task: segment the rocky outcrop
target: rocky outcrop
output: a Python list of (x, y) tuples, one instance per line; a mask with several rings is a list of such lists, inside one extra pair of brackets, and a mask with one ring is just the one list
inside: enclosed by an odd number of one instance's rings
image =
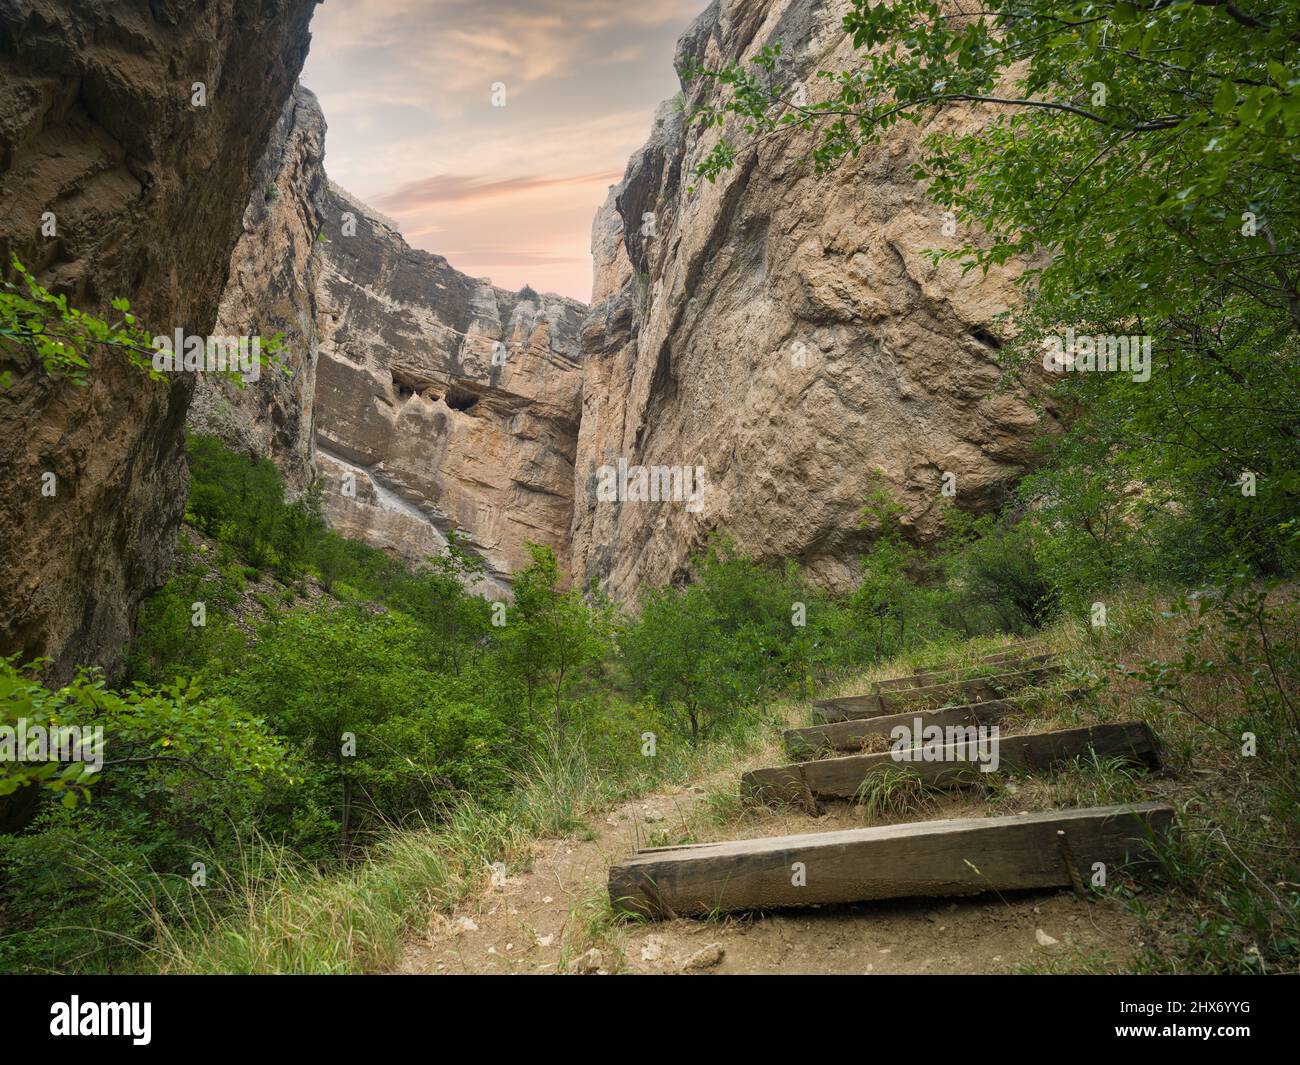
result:
[(334, 185), (323, 198), (324, 235), (319, 298), (322, 310), (316, 388), (316, 439), (326, 513), (334, 528), (414, 561), (438, 550), (452, 529), (488, 564), (489, 592), (505, 591), (512, 571), (528, 562), (527, 541), (551, 545), (563, 561), (568, 555), (581, 375), (578, 333), (586, 308), (575, 301), (551, 295), (512, 293), (456, 271), (441, 257), (410, 248), (390, 222)]
[(301, 86), (285, 105), (244, 216), (244, 232), (233, 257), (217, 332), (227, 336), (284, 333), (292, 375), (267, 367), (257, 382), (244, 388), (212, 376), (200, 383), (190, 418), (191, 428), (220, 436), (230, 447), (277, 462), (293, 492), (320, 476), (325, 515), (335, 530), (414, 563), (440, 551), (453, 530), (489, 571), (480, 591), (505, 595), (514, 569), (529, 562), (526, 542), (545, 543), (567, 562), (581, 381), (578, 333), (586, 306), (556, 296), (508, 292), (461, 273), (440, 257), (409, 247), (391, 221), (327, 180), (323, 163), (325, 123), (314, 96)]
[[(104, 308), (112, 297), (126, 296), (152, 332), (210, 334), (258, 160), (305, 57), (313, 0), (160, 0), (147, 4), (82, 0), (0, 0), (0, 258), (15, 254), (78, 307)], [(11, 374), (11, 386), (0, 391), (0, 534), (6, 575), (0, 585), (0, 653), (52, 657), (52, 677), (66, 679), (79, 662), (116, 664), (141, 597), (165, 577), (187, 490), (182, 434), (193, 382), (184, 377), (152, 383), (117, 358), (94, 353), (88, 388), (53, 379), (21, 352), (4, 350), (0, 367)], [(53, 236), (42, 231), (49, 211), (56, 222)], [(204, 106), (195, 106), (196, 82), (204, 86)]]
[[(688, 558), (714, 529), (727, 528), (742, 549), (764, 558), (796, 558), (834, 587), (851, 581), (855, 556), (871, 541), (858, 516), (875, 473), (905, 510), (904, 525), (922, 543), (936, 534), (946, 472), (963, 509), (996, 505), (1031, 462), (1036, 410), (1022, 388), (1003, 390), (992, 321), (1014, 298), (1009, 271), (962, 276), (956, 264), (933, 265), (924, 252), (957, 242), (943, 234), (943, 217), (910, 174), (921, 136), (982, 121), (977, 110), (947, 111), (922, 128), (895, 126), (880, 146), (822, 176), (806, 165), (816, 135), (788, 129), (740, 152), (736, 166), (714, 184), (693, 180), (692, 170), (715, 143), (719, 132), (688, 126), (683, 116), (715, 89), (701, 80), (659, 111), (653, 133), (596, 219), (593, 233), (596, 279), (592, 310), (583, 327), (584, 380), (573, 534), (573, 570), (579, 579), (595, 578), (617, 596), (681, 576)], [(679, 40), (678, 52), (715, 66), (752, 56), (766, 43), (784, 44), (775, 83), (803, 86), (813, 102), (826, 92), (816, 71), (851, 68), (854, 52), (840, 25), (847, 4), (814, 0), (724, 0), (714, 3)], [(602, 476), (622, 460), (629, 465), (704, 469), (703, 504), (602, 500)]]
[(317, 348), (319, 241), (322, 225), (321, 200), (327, 185), (323, 165), (326, 124), (315, 95), (298, 85), (284, 106), (257, 172), (251, 196), (244, 211), (243, 230), (233, 254), (214, 332), (221, 336), (270, 338), (282, 334), (283, 352), (273, 360), (265, 358), (256, 381), (241, 386), (225, 376), (205, 375), (198, 380), (188, 419), (191, 430), (219, 436), (229, 446), (254, 458), (270, 457), (280, 469), (290, 495), (297, 495), (316, 478), (313, 435)]

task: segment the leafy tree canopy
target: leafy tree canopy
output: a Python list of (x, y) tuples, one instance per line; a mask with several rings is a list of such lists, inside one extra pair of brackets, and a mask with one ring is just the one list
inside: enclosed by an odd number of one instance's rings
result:
[[(1066, 334), (1150, 339), (1150, 374), (1068, 373), (1055, 379), (1075, 429), (1056, 448), (1051, 470), (1025, 487), (1046, 534), (1068, 527), (1074, 540), (1057, 546), (1059, 555), (1124, 553), (1134, 528), (1153, 520), (1169, 531), (1169, 549), (1196, 570), (1216, 558), (1283, 573), (1296, 563), (1300, 465), (1300, 77), (1293, 64), (1300, 41), (1300, 2), (1273, 0), (1244, 5), (1212, 0), (1089, 2), (1085, 0), (993, 0), (977, 6), (926, 0), (855, 1), (843, 24), (858, 51), (852, 69), (819, 72), (814, 84), (794, 85), (779, 43), (765, 46), (751, 62), (712, 69), (690, 64), (683, 76), (712, 81), (719, 90), (693, 117), (721, 133), (696, 173), (712, 181), (743, 153), (792, 128), (815, 133), (810, 162), (824, 172), (867, 149), (899, 122), (914, 123), (927, 134), (914, 174), (956, 225), (956, 241), (935, 240), (934, 259), (958, 261), (966, 270), (1016, 263), (1025, 299), (1002, 323), (1009, 371), (1020, 372), (1043, 356), (1043, 343)], [(982, 124), (938, 133), (927, 125), (940, 107), (978, 106)]]

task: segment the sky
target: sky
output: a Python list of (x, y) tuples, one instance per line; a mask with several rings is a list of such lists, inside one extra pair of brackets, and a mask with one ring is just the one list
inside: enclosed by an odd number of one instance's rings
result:
[(301, 79), (319, 98), (327, 123), (325, 166), (331, 180), (396, 221), (409, 244), (446, 257), (456, 269), (514, 291), (525, 285), (588, 302), (592, 289), (590, 238), (592, 218), (633, 153), (648, 138), (655, 108), (680, 88), (672, 65), (675, 42), (708, 0), (325, 0), (313, 16), (311, 49)]

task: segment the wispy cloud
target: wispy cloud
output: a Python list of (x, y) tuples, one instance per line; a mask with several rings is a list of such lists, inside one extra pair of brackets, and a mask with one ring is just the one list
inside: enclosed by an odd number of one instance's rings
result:
[(621, 171), (608, 171), (601, 173), (556, 178), (520, 177), (492, 180), (479, 176), (441, 174), (403, 185), (378, 199), (377, 205), (386, 211), (404, 213), (448, 203), (482, 200), (512, 196), (525, 192), (583, 186), (599, 183), (606, 185), (617, 182), (621, 176)]
[(557, 266), (570, 266), (583, 262), (582, 257), (548, 255), (510, 250), (501, 248), (484, 247), (471, 249), (450, 249), (449, 257), (462, 264), (464, 269), (469, 270), (485, 265), (499, 266), (508, 265), (526, 269), (532, 269), (535, 274), (537, 269)]
[[(657, 0), (652, 4), (628, 4), (620, 0), (350, 0), (318, 7), (304, 82), (319, 94), (329, 126), (326, 166), (334, 180), (396, 218), (411, 242), (448, 258), (452, 264), (513, 288), (525, 283), (584, 299), (590, 298), (589, 232), (593, 213), (649, 131), (654, 108), (678, 89), (672, 62), (674, 42), (708, 0)], [(493, 107), (492, 90), (498, 82), (506, 87), (506, 107)]]

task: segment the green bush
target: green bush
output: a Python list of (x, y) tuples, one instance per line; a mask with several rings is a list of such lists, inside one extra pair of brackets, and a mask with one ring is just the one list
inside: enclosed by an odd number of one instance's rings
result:
[(0, 836), (0, 897), (3, 901), (0, 941), (0, 973), (114, 972), (129, 970), (139, 964), (139, 945), (150, 940), (150, 908), (166, 908), (150, 858), (158, 844), (158, 833), (143, 815), (127, 816), (120, 809), (71, 811), (50, 805), (26, 834)]
[[(247, 640), (233, 623), (233, 609), (243, 588), (243, 576), (240, 570), (211, 573), (200, 563), (191, 562), (161, 589), (142, 604), (137, 621), (137, 635), (127, 655), (127, 674), (133, 680), (154, 684), (164, 683), (179, 677), (191, 677), (204, 668), (222, 670), (238, 667), (247, 647)], [(204, 605), (203, 625), (195, 624), (197, 603)]]
[(1038, 545), (1028, 524), (989, 515), (974, 519), (953, 509), (946, 514), (946, 535), (938, 565), (946, 578), (948, 595), (942, 607), (951, 625), (968, 635), (996, 631), (1022, 632), (1042, 627), (1056, 612), (1058, 594), (1039, 564)]
[[(261, 830), (317, 854), (346, 850), (416, 812), (433, 810), (464, 793), (487, 799), (503, 791), (512, 744), (526, 743), (528, 724), (509, 700), (492, 701), (493, 678), (475, 666), (459, 674), (443, 672), (429, 653), (426, 630), (408, 616), (394, 612), (377, 613), (359, 606), (339, 606), (312, 611), (283, 613), (263, 627), (254, 666), (213, 680), (214, 687), (250, 716), (265, 718), (295, 753), (299, 771), (294, 785), (280, 789)], [(312, 836), (301, 835), (303, 824), (311, 826)]]
[(259, 721), (190, 682), (113, 691), (95, 671), (84, 671), (70, 684), (51, 691), (34, 674), (0, 658), (0, 719), (103, 729), (102, 764), (90, 773), (93, 763), (0, 763), (0, 805), (37, 786), (49, 794), (30, 823), (14, 834), (0, 834), (0, 968), (22, 971), (110, 971), (120, 968), (145, 938), (155, 914), (188, 904), (193, 861), (228, 847), (239, 824), (254, 823), (267, 783), (288, 783), (288, 758), (282, 742)]

